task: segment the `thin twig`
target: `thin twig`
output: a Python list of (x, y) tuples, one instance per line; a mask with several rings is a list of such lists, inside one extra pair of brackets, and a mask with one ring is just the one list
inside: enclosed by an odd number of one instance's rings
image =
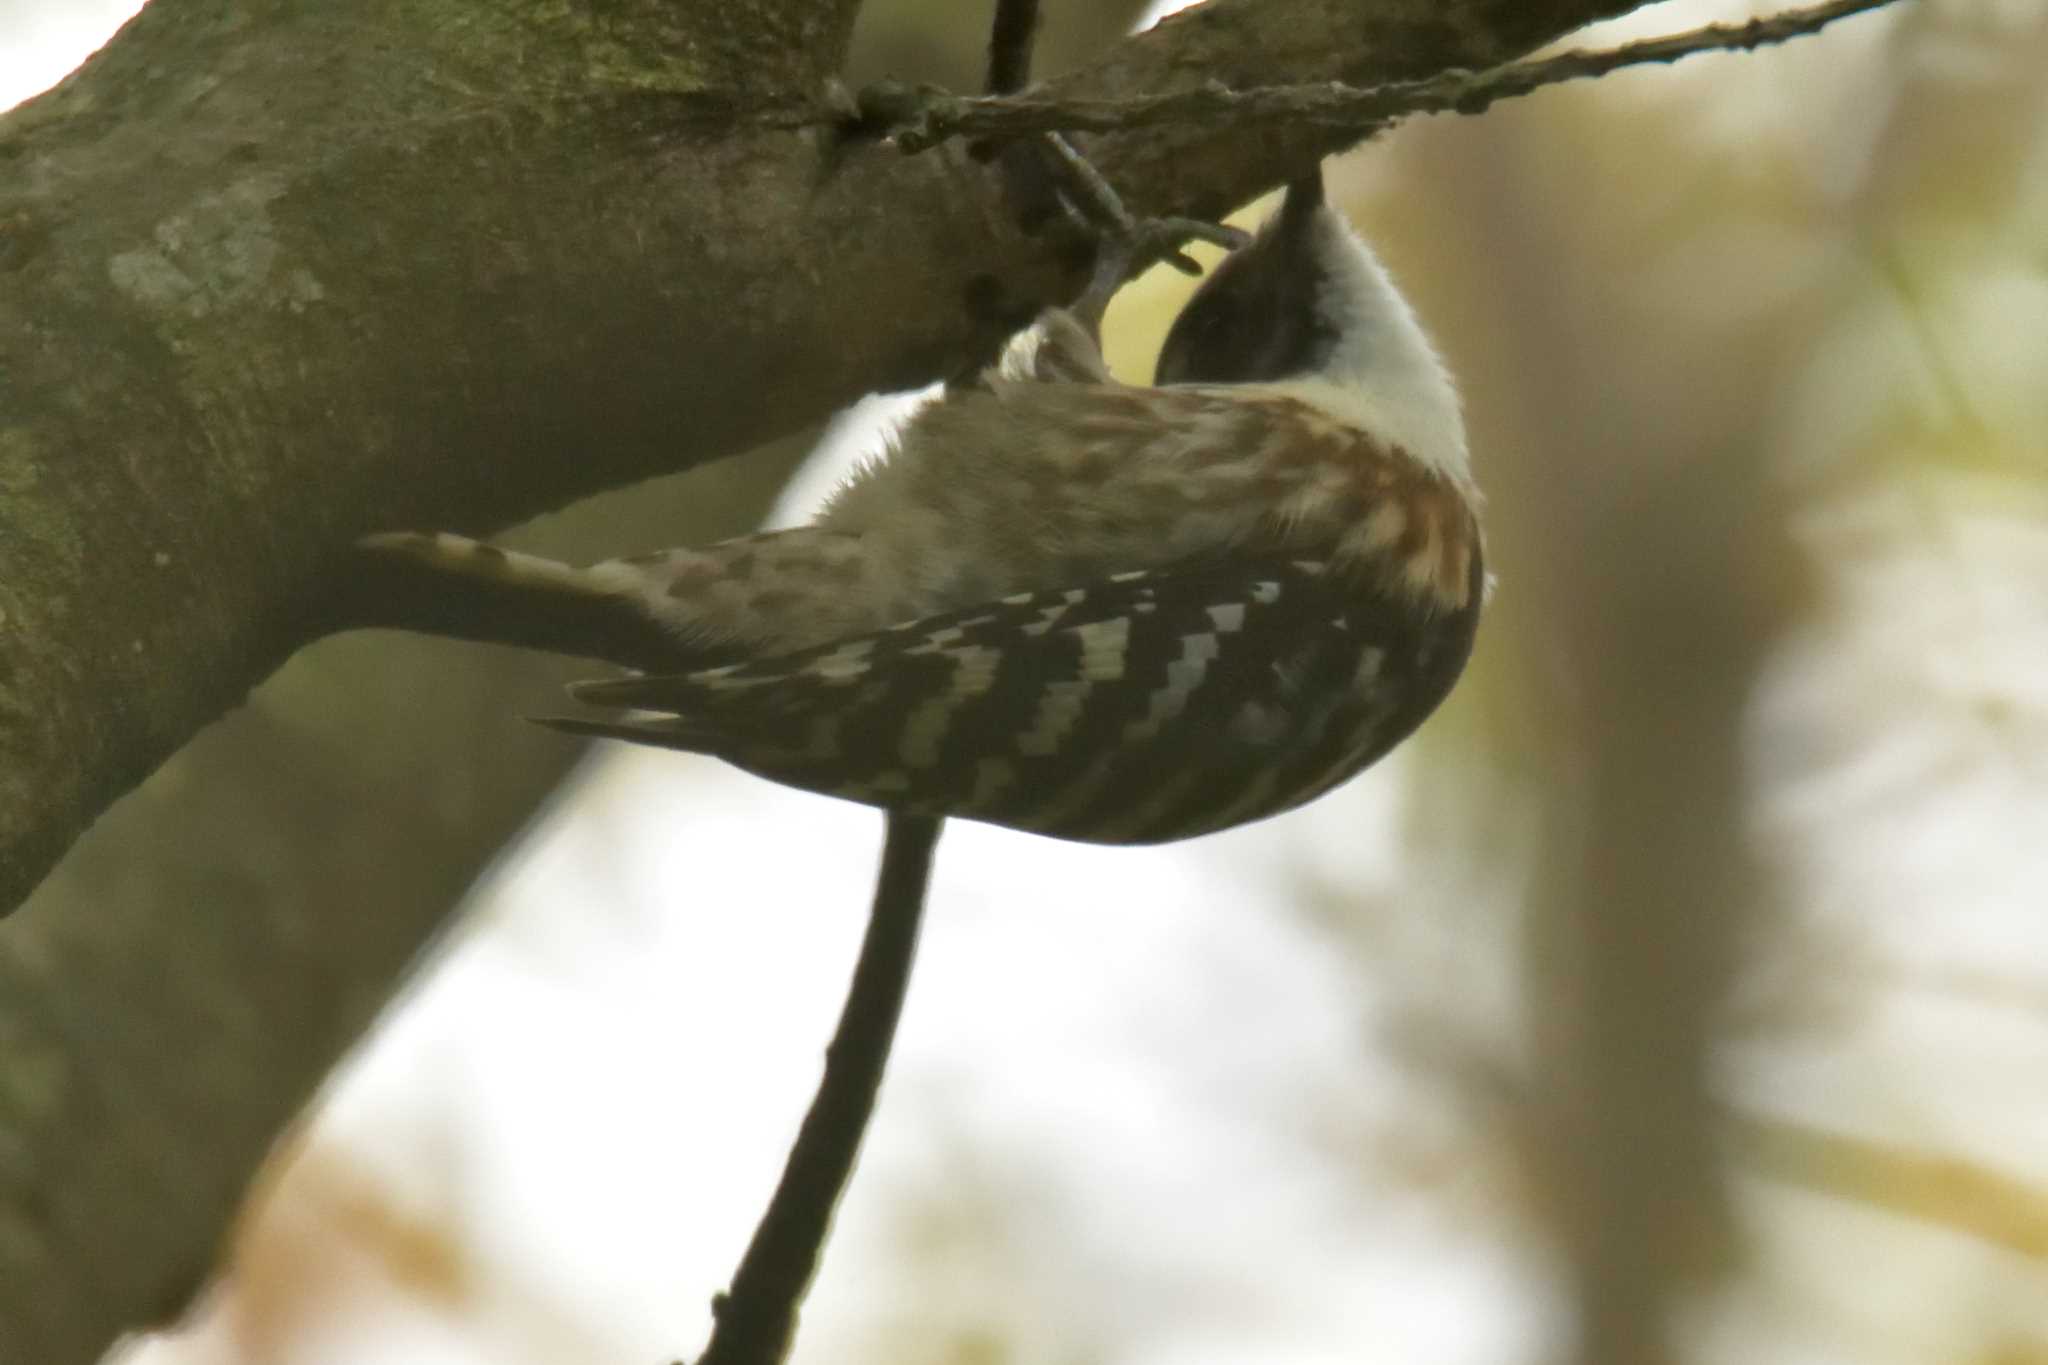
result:
[[(943, 819), (889, 812), (869, 923), (833, 1039), (827, 1048), (824, 1074), (788, 1157), (780, 1180), (726, 1293), (714, 1302), (715, 1329), (697, 1365), (779, 1365), (788, 1355), (804, 1295), (816, 1272), (833, 1213), (846, 1187), (874, 1109), (911, 975), (932, 862)], [(989, 43), (987, 90), (992, 95), (1010, 94), (1027, 84), (1039, 12), (1039, 0), (998, 0)]]
[(1186, 242), (1197, 239), (1233, 251), (1250, 240), (1247, 233), (1230, 225), (1180, 217), (1135, 219), (1105, 177), (1062, 134), (1046, 132), (1041, 140), (1060, 181), (1064, 197), (1077, 211), (1082, 223), (1099, 237), (1122, 247), (1125, 271), (1144, 265), (1155, 252), (1183, 274), (1199, 275), (1201, 265), (1179, 248)]
[(1600, 76), (1628, 66), (1673, 62), (1702, 52), (1753, 49), (1810, 34), (1842, 18), (1883, 7), (1894, 0), (1832, 0), (1739, 24), (1720, 24), (1598, 51), (1580, 51), (1511, 63), (1479, 72), (1456, 68), (1427, 79), (1361, 87), (1332, 82), (1233, 89), (1214, 82), (1189, 90), (1125, 99), (1052, 98), (1032, 95), (957, 96), (940, 89), (882, 81), (857, 95), (865, 131), (894, 139), (905, 152), (919, 152), (952, 137), (1003, 138), (1058, 131), (1115, 132), (1180, 123), (1212, 123), (1227, 119), (1236, 124), (1307, 123), (1346, 129), (1364, 136), (1411, 114), (1430, 112), (1479, 113), (1497, 101), (1568, 81)]
[(850, 1175), (871, 1114), (896, 1029), (914, 957), (934, 849), (942, 823), (938, 818), (890, 813), (870, 921), (839, 1022), (827, 1052), (823, 1079), (790, 1153), (783, 1174), (727, 1292), (714, 1303), (715, 1327), (698, 1365), (774, 1365), (785, 1358), (796, 1327), (800, 1302), (815, 1272), (833, 1211)]
[(1034, 40), (1039, 19), (1039, 0), (998, 0), (991, 30), (985, 92), (991, 95), (1007, 95), (1022, 89), (1028, 84)]

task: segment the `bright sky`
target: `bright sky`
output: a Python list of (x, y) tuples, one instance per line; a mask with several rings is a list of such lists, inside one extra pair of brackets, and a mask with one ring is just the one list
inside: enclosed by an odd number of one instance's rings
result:
[(142, 7), (138, 0), (0, 0), (0, 109), (5, 109), (55, 84)]

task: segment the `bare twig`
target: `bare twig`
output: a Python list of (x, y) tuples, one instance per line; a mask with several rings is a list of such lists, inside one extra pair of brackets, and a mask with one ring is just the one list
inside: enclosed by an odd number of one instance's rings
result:
[(1732, 1158), (1745, 1172), (1861, 1206), (1927, 1222), (2035, 1260), (2048, 1260), (2048, 1189), (1971, 1158), (1824, 1128), (1755, 1112), (1729, 1111), (1720, 1136)]
[[(1062, 210), (1074, 224), (1098, 240), (1098, 262), (1093, 281), (1076, 306), (1077, 315), (1097, 333), (1109, 298), (1137, 270), (1158, 257), (1190, 276), (1201, 273), (1199, 263), (1180, 249), (1189, 241), (1202, 240), (1231, 249), (1244, 245), (1249, 236), (1232, 226), (1185, 218), (1134, 218), (1109, 182), (1063, 134), (1051, 130), (1037, 136), (1038, 165), (1051, 173)], [(1007, 96), (1028, 84), (1033, 41), (1039, 18), (1040, 0), (997, 0), (989, 47), (986, 92), (989, 96)], [(834, 97), (850, 98), (842, 88)]]
[(1043, 134), (1043, 144), (1060, 181), (1061, 191), (1085, 225), (1119, 252), (1122, 275), (1108, 286), (1110, 292), (1156, 254), (1184, 274), (1199, 275), (1201, 265), (1180, 249), (1188, 241), (1201, 240), (1233, 251), (1250, 240), (1247, 233), (1230, 225), (1180, 217), (1134, 219), (1103, 175), (1060, 133)]
[[(886, 817), (884, 846), (868, 926), (834, 1037), (827, 1049), (824, 1075), (786, 1162), (784, 1172), (726, 1293), (714, 1302), (714, 1333), (697, 1365), (779, 1365), (788, 1355), (805, 1292), (814, 1277), (833, 1213), (847, 1183), (875, 1106), (912, 970), (934, 850), (944, 820), (891, 812)], [(993, 96), (1021, 89), (1028, 80), (1040, 0), (998, 0), (989, 43), (987, 89)]]
[(1213, 82), (1190, 90), (1126, 99), (1061, 99), (1027, 95), (957, 96), (938, 88), (880, 82), (857, 95), (865, 130), (894, 139), (905, 152), (922, 151), (953, 137), (1000, 138), (1059, 131), (1114, 132), (1164, 125), (1230, 120), (1236, 123), (1309, 123), (1351, 130), (1363, 137), (1411, 114), (1433, 112), (1479, 113), (1497, 101), (1568, 81), (1600, 76), (1628, 66), (1669, 63), (1703, 52), (1754, 49), (1813, 33), (1839, 19), (1883, 7), (1894, 0), (1832, 0), (1739, 24), (1720, 24), (1598, 51), (1578, 51), (1516, 62), (1478, 72), (1456, 68), (1427, 79), (1358, 87), (1333, 82), (1234, 89)]
[(1022, 89), (1028, 83), (1034, 39), (1039, 19), (1039, 0), (998, 0), (991, 31), (985, 91), (991, 95), (1006, 95)]
[(783, 1174), (727, 1292), (714, 1303), (715, 1327), (698, 1365), (771, 1365), (784, 1359), (795, 1330), (800, 1302), (815, 1272), (832, 1213), (848, 1179), (874, 1107), (912, 968), (932, 858), (942, 822), (936, 818), (890, 813), (870, 922), (840, 1020), (827, 1052), (824, 1077), (793, 1145)]

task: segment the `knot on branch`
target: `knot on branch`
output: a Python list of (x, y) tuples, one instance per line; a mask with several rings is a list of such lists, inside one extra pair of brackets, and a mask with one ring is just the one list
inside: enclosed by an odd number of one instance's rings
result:
[(923, 83), (915, 85), (885, 77), (866, 86), (853, 96), (856, 113), (852, 129), (867, 136), (894, 141), (906, 155), (926, 151), (952, 134), (947, 124), (958, 121), (960, 99), (937, 85)]

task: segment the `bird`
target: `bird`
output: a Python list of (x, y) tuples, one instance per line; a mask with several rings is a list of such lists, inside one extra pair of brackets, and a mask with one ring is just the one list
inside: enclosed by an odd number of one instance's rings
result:
[(908, 814), (972, 819), (1063, 839), (1111, 845), (1157, 844), (1228, 829), (1304, 804), (1364, 770), (1409, 735), (1446, 697), (1469, 659), (1490, 578), (1459, 397), (1446, 366), (1372, 249), (1328, 201), (1320, 168), (1289, 183), (1278, 210), (1195, 291), (1169, 330), (1149, 386), (1114, 380), (1099, 348), (1100, 310), (1120, 273), (1085, 306), (1047, 308), (988, 371), (921, 408), (807, 525), (575, 568), (451, 534), (391, 533), (366, 538), (364, 548), (428, 572), (445, 596), (451, 632), (663, 665), (649, 673), (573, 684), (587, 714), (536, 718), (557, 730), (707, 754), (782, 784)]

